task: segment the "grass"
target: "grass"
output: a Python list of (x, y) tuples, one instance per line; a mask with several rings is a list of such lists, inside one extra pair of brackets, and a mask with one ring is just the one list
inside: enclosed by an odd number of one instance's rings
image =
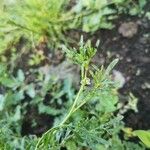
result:
[(132, 15), (140, 14), (142, 11), (142, 9), (146, 3), (146, 0), (143, 0), (136, 3), (129, 0), (128, 1), (120, 0), (113, 0), (109, 2), (105, 0), (97, 0), (94, 2), (93, 0), (85, 1), (81, 0), (77, 0), (74, 5), (68, 0), (54, 1), (56, 0), (45, 0), (44, 2), (41, 0), (35, 1), (37, 0), (30, 0), (32, 1), (26, 0), (21, 1), (17, 0), (9, 3), (4, 2), (1, 6), (2, 8), (0, 12), (1, 15), (0, 20), (0, 42), (1, 40), (0, 53), (1, 53), (6, 49), (12, 47), (16, 43), (20, 41), (18, 40), (22, 37), (26, 38), (32, 46), (39, 44), (44, 39), (48, 43), (51, 48), (58, 47), (63, 43), (67, 44), (74, 41), (67, 37), (65, 33), (69, 30), (74, 29), (82, 29), (82, 31), (94, 33), (96, 31), (101, 28), (110, 29), (114, 27), (112, 20), (118, 17), (118, 14), (122, 14), (120, 13), (125, 12), (127, 13), (129, 9), (132, 12), (128, 12)]

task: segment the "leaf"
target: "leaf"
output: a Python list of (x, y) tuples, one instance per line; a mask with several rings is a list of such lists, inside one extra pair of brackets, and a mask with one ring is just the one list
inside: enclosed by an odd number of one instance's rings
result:
[(6, 65), (4, 64), (0, 64), (0, 74), (3, 74), (4, 73), (6, 69)]
[(150, 131), (140, 130), (136, 130), (132, 133), (134, 134), (139, 137), (139, 138), (146, 146), (150, 148)]
[(146, 0), (139, 0), (139, 5), (141, 9), (145, 6), (146, 2)]
[(0, 111), (2, 111), (4, 107), (4, 102), (5, 98), (1, 93), (0, 96)]
[(105, 73), (106, 76), (110, 74), (110, 72), (118, 62), (119, 61), (118, 57), (117, 59), (113, 60), (109, 65), (106, 70)]
[(67, 141), (66, 144), (67, 150), (77, 150), (77, 147), (75, 142), (71, 140)]
[(58, 109), (48, 106), (45, 105), (41, 103), (39, 104), (38, 105), (38, 110), (40, 114), (46, 114), (53, 115), (56, 116), (54, 115), (59, 115), (64, 111), (62, 109)]
[(27, 86), (26, 94), (27, 94), (32, 98), (34, 98), (36, 94), (35, 88), (33, 84), (31, 84)]
[(21, 119), (21, 107), (22, 106), (18, 105), (15, 110), (15, 113), (13, 117), (11, 118), (13, 122), (14, 121), (15, 122)]
[(75, 94), (74, 95), (74, 91), (72, 87), (72, 80), (70, 77), (69, 79), (65, 79), (64, 81), (64, 85), (63, 90), (67, 95), (69, 100), (71, 100), (71, 102)]
[(24, 91), (22, 90), (19, 91), (15, 93), (17, 94), (14, 94), (14, 99), (17, 103), (18, 102), (23, 99), (25, 98), (24, 93)]
[(116, 110), (116, 105), (118, 101), (118, 99), (117, 95), (113, 94), (113, 92), (111, 91), (105, 91), (100, 93), (98, 98), (100, 99), (100, 103), (97, 104), (96, 107), (97, 110), (102, 112), (109, 113), (107, 112), (112, 112)]
[(6, 77), (5, 79), (5, 77), (0, 80), (0, 81), (2, 84), (3, 85), (10, 88), (15, 88), (19, 86), (19, 85), (18, 81), (13, 78), (12, 80), (12, 78), (8, 78)]
[(21, 82), (23, 82), (25, 79), (25, 77), (23, 72), (20, 68), (17, 73), (17, 79)]

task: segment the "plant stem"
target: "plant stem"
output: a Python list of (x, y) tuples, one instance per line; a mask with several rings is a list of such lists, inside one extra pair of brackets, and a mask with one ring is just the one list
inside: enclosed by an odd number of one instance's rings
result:
[(68, 114), (60, 124), (60, 126), (64, 124), (69, 118), (74, 111), (76, 105), (78, 101), (79, 97), (82, 92), (84, 88), (85, 84), (83, 83), (81, 86), (79, 91), (72, 106)]
[[(79, 91), (72, 106), (68, 114), (64, 119), (58, 126), (59, 127), (63, 126), (64, 124), (69, 118), (74, 111), (75, 113), (74, 109), (75, 111), (75, 107), (78, 101), (79, 97), (83, 90), (85, 85), (85, 84), (84, 82), (81, 86)], [(51, 130), (55, 128), (56, 127), (52, 128), (43, 134), (43, 135), (38, 141), (36, 145), (35, 150), (38, 150), (38, 147), (40, 143), (46, 134), (48, 134)]]
[(91, 95), (90, 98), (87, 99), (88, 95), (84, 98), (80, 104), (73, 110), (73, 113), (79, 109), (81, 107), (90, 99), (94, 96), (92, 95), (95, 91), (95, 90), (89, 94)]
[(86, 80), (87, 76), (88, 66), (85, 70), (85, 66), (82, 66), (81, 69), (81, 75), (82, 77), (81, 82), (81, 86), (78, 92), (74, 102), (68, 114), (60, 124), (60, 126), (64, 124), (69, 118), (76, 108), (75, 108), (78, 101), (80, 95), (83, 91), (86, 84)]
[[(38, 141), (36, 145), (35, 150), (38, 150), (38, 145), (39, 147), (40, 143), (44, 137), (46, 135), (55, 128), (58, 128), (64, 126), (65, 123), (69, 118), (72, 114), (73, 113), (78, 109), (75, 108), (77, 103), (79, 99), (80, 94), (82, 93), (86, 84), (87, 73), (88, 69), (87, 70), (88, 66), (85, 71), (85, 68), (84, 67), (82, 68), (81, 69), (82, 74), (84, 74), (81, 81), (81, 86), (79, 90), (72, 106), (68, 114), (63, 120), (57, 127), (54, 127), (49, 130), (43, 134), (43, 135)], [(78, 106), (77, 108), (79, 108)], [(56, 132), (55, 130), (54, 132)]]

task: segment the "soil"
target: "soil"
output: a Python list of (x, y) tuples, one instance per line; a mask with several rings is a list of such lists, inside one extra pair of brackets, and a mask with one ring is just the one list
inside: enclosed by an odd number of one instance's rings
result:
[[(138, 100), (138, 112), (136, 113), (133, 111), (128, 111), (124, 116), (124, 121), (127, 127), (130, 127), (134, 129), (149, 129), (150, 127), (150, 69), (150, 20), (143, 17), (139, 18), (140, 17), (133, 17), (129, 16), (120, 16), (119, 19), (114, 22), (115, 28), (111, 30), (101, 30), (97, 32), (93, 35), (86, 34), (81, 31), (71, 31), (70, 36), (74, 38), (75, 42), (79, 40), (82, 34), (85, 40), (85, 41), (92, 38), (93, 46), (100, 38), (100, 45), (97, 53), (93, 61), (99, 65), (105, 64), (109, 64), (114, 58), (118, 57), (120, 60), (118, 64), (115, 68), (115, 70), (119, 71), (124, 77), (126, 81), (125, 84), (119, 91), (121, 95), (126, 96), (131, 92)], [(146, 7), (149, 9), (149, 6)]]
[[(132, 92), (138, 99), (138, 113), (136, 113), (132, 111), (128, 111), (125, 115), (124, 122), (125, 120), (126, 126), (131, 127), (134, 129), (149, 129), (150, 127), (150, 72), (150, 21), (140, 18), (142, 19), (131, 17), (125, 16), (121, 16), (121, 20), (116, 21), (116, 26), (113, 30), (107, 31), (109, 30), (102, 30), (94, 34), (94, 39), (101, 39), (101, 50), (98, 51), (98, 55), (96, 56), (95, 61), (99, 63), (103, 63), (103, 61), (106, 61), (106, 57), (109, 62), (112, 58), (119, 57), (120, 59), (119, 63), (115, 69), (122, 73), (126, 80), (126, 82), (124, 86), (119, 91), (122, 95), (126, 95), (130, 92)], [(118, 28), (124, 23), (132, 22), (131, 21), (136, 24), (138, 24), (138, 28), (137, 33), (132, 36), (133, 37), (123, 37), (123, 35), (119, 33)]]
[[(45, 132), (52, 126), (53, 118), (53, 117), (48, 115), (42, 114), (38, 114), (38, 112), (37, 108), (31, 107), (29, 107), (27, 111), (29, 112), (26, 115), (24, 121), (23, 119), (22, 129), (22, 133), (20, 134), (24, 135), (22, 136), (30, 134), (40, 136)], [(35, 127), (34, 125), (35, 122)]]

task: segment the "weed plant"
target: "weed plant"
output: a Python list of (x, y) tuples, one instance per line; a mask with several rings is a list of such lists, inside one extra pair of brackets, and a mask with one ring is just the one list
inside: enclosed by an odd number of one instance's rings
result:
[[(127, 141), (131, 137), (136, 136), (140, 137), (145, 145), (148, 145), (147, 140), (149, 133), (144, 131), (140, 132), (136, 131), (128, 130), (128, 128), (124, 128), (123, 117), (120, 113), (117, 89), (117, 83), (114, 82), (111, 77), (111, 71), (118, 61), (118, 59), (113, 60), (105, 70), (104, 66), (98, 67), (94, 65), (91, 61), (96, 52), (96, 48), (91, 47), (90, 43), (84, 44), (82, 39), (81, 41), (79, 50), (75, 49), (69, 49), (63, 48), (69, 58), (80, 67), (81, 72), (80, 79), (81, 77), (80, 87), (78, 92), (76, 95), (70, 80), (65, 80), (63, 86), (61, 84), (57, 79), (49, 75), (50, 74), (45, 75), (35, 69), (34, 71), (36, 84), (27, 80), (26, 76), (20, 68), (15, 76), (6, 72), (8, 66), (1, 64), (0, 68), (0, 81), (2, 93), (0, 95), (0, 137), (0, 148), (8, 150), (14, 149), (25, 150), (38, 150), (42, 149), (49, 150), (47, 149), (54, 150), (64, 148), (68, 150), (73, 150), (87, 148), (94, 150), (105, 149), (111, 150), (116, 149), (117, 150), (135, 149), (144, 150), (145, 148), (141, 142), (137, 144)], [(21, 133), (22, 129), (21, 125), (22, 125), (28, 106), (38, 108), (38, 114), (46, 114), (54, 117), (54, 121), (52, 127), (39, 138), (34, 135), (22, 137)], [(45, 96), (50, 92), (51, 94), (51, 98), (45, 106)], [(119, 135), (123, 130), (128, 139), (120, 139)], [(62, 96), (64, 96), (68, 99), (65, 102)], [(143, 138), (143, 132), (145, 133), (146, 141)], [(39, 122), (35, 121), (34, 125)]]
[(117, 110), (118, 99), (117, 86), (112, 80), (110, 74), (111, 71), (118, 61), (118, 59), (113, 60), (110, 64), (105, 70), (103, 65), (99, 68), (91, 63), (92, 58), (96, 52), (96, 48), (92, 48), (88, 43), (84, 46), (82, 39), (81, 41), (79, 50), (73, 49), (71, 50), (65, 49), (68, 57), (76, 64), (80, 66), (81, 72), (81, 80), (80, 84), (81, 84), (80, 88), (72, 105), (69, 110), (58, 125), (53, 127), (45, 133), (43, 135), (38, 141), (35, 150), (46, 149), (55, 150), (57, 149), (66, 148), (69, 150), (73, 150), (87, 148), (94, 150), (105, 149), (111, 150), (116, 149), (121, 150), (127, 149), (130, 144), (130, 149), (136, 149), (134, 148), (143, 149), (145, 148), (141, 145), (135, 144), (131, 144), (130, 142), (122, 141), (119, 136), (119, 134), (124, 125), (122, 121), (123, 117), (119, 114), (114, 115)]
[(38, 44), (42, 41), (47, 42), (51, 48), (54, 47), (59, 47), (61, 42), (67, 44), (73, 41), (69, 37), (65, 36), (66, 31), (73, 29), (81, 29), (85, 32), (89, 32), (92, 33), (96, 31), (101, 28), (112, 29), (114, 26), (111, 21), (116, 18), (120, 14), (123, 12), (129, 13), (134, 15), (140, 13), (147, 1), (145, 0), (139, 0), (139, 2), (120, 0), (114, 0), (110, 1), (104, 0), (95, 0), (97, 1), (89, 0), (75, 0), (73, 4), (68, 0), (34, 0), (13, 0), (15, 1), (7, 0), (9, 1), (2, 0), (0, 15), (0, 54), (7, 49), (11, 48), (14, 44), (18, 42), (21, 37), (28, 39), (30, 45), (34, 46)]
[[(132, 137), (138, 136), (145, 145), (149, 148), (149, 131), (133, 131), (129, 128), (125, 128), (120, 113), (117, 89), (117, 83), (112, 82), (111, 71), (118, 61), (116, 58), (105, 70), (104, 66), (98, 67), (92, 64), (92, 59), (96, 52), (96, 48), (91, 47), (90, 43), (84, 44), (82, 39), (79, 50), (63, 48), (67, 55), (74, 63), (80, 67), (81, 77), (80, 88), (78, 94), (72, 86), (72, 80), (66, 79), (62, 82), (50, 74), (45, 74), (34, 66), (40, 65), (40, 62), (45, 59), (41, 52), (36, 53), (36, 46), (45, 41), (49, 48), (60, 47), (60, 44), (65, 43), (68, 47), (68, 43), (72, 42), (71, 38), (65, 36), (67, 31), (73, 29), (81, 29), (85, 32), (93, 33), (101, 28), (109, 29), (113, 28), (112, 20), (123, 12), (129, 13), (132, 15), (142, 14), (143, 8), (147, 1), (145, 0), (134, 1), (116, 0), (109, 1), (105, 0), (76, 0), (74, 4), (67, 0), (13, 0), (2, 0), (0, 7), (0, 149), (9, 150), (15, 149), (20, 150), (46, 150), (50, 149), (55, 150), (65, 148), (68, 150), (85, 149), (99, 150), (132, 150), (136, 149), (141, 150), (146, 148), (140, 143), (136, 144), (127, 140)], [(40, 138), (35, 135), (27, 136), (22, 137), (22, 127), (24, 119), (28, 114), (27, 107), (37, 108), (37, 115), (44, 114), (51, 116), (55, 120), (49, 126), (50, 129), (46, 132)], [(21, 68), (16, 66), (23, 53), (30, 57), (28, 68)], [(120, 139), (120, 133), (126, 134), (127, 139)], [(33, 120), (32, 125), (38, 126), (36, 120)], [(45, 103), (46, 96), (50, 98)], [(25, 38), (25, 42), (20, 42)], [(33, 79), (29, 80), (32, 75)], [(30, 54), (33, 49), (35, 51)]]

